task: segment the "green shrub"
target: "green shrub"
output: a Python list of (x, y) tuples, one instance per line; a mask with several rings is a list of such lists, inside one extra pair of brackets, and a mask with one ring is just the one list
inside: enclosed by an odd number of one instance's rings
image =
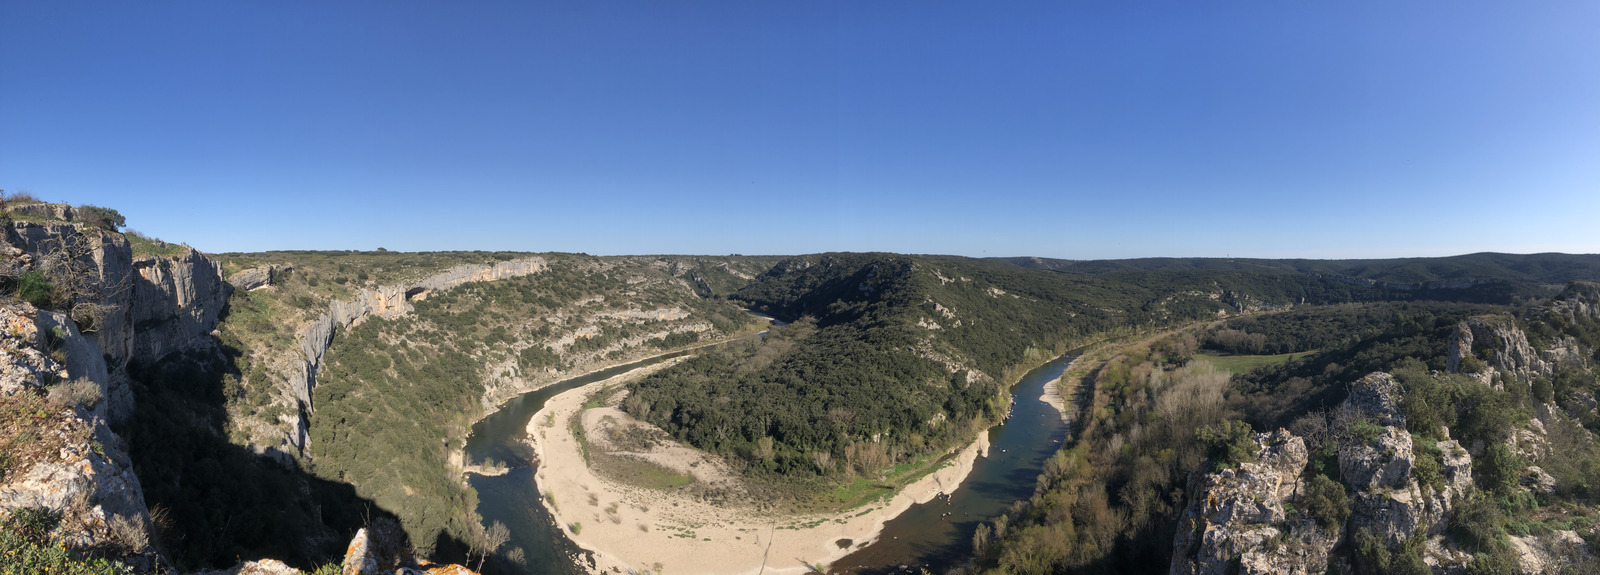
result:
[(39, 574), (62, 575), (131, 575), (134, 571), (122, 563), (99, 558), (88, 558), (62, 545), (25, 536), (8, 526), (0, 530), (0, 575), (35, 575)]
[(1523, 462), (1502, 444), (1496, 443), (1488, 446), (1483, 456), (1475, 467), (1479, 474), (1479, 484), (1482, 488), (1502, 495), (1511, 493), (1517, 487), (1520, 474), (1524, 466)]
[(1323, 528), (1335, 528), (1343, 525), (1350, 513), (1347, 495), (1343, 486), (1324, 475), (1318, 474), (1309, 481), (1300, 495), (1299, 506)]
[(4, 528), (34, 542), (42, 542), (48, 534), (60, 521), (60, 515), (45, 507), (26, 507), (14, 510), (6, 518), (3, 523)]
[(56, 287), (42, 272), (35, 270), (27, 272), (15, 279), (12, 288), (16, 297), (33, 305), (38, 308), (45, 309), (54, 307), (54, 298)]
[(106, 231), (115, 232), (126, 223), (125, 217), (113, 209), (90, 205), (85, 205), (77, 207), (77, 214), (78, 220), (92, 226)]
[(1548, 403), (1553, 401), (1555, 396), (1553, 384), (1549, 379), (1543, 377), (1539, 377), (1534, 379), (1531, 385), (1531, 390), (1533, 397), (1542, 403)]
[(1495, 553), (1475, 553), (1466, 570), (1467, 575), (1515, 575), (1521, 572), (1519, 563), (1515, 557), (1505, 551)]
[(1360, 420), (1350, 427), (1350, 432), (1352, 436), (1362, 443), (1370, 443), (1375, 440), (1385, 432), (1385, 428), (1373, 422), (1365, 420)]
[(1490, 553), (1498, 551), (1503, 547), (1502, 539), (1505, 535), (1505, 517), (1500, 507), (1483, 494), (1479, 493), (1461, 501), (1457, 505), (1449, 526), (1449, 532), (1464, 549), (1476, 553)]
[(1258, 447), (1254, 440), (1254, 429), (1247, 423), (1235, 420), (1229, 420), (1198, 429), (1195, 436), (1197, 441), (1206, 448), (1207, 457), (1221, 465), (1232, 466), (1244, 462), (1255, 462), (1258, 457)]
[(1436, 490), (1442, 489), (1444, 484), (1442, 457), (1442, 452), (1433, 440), (1413, 434), (1413, 453), (1414, 457), (1413, 474), (1418, 481), (1419, 485)]

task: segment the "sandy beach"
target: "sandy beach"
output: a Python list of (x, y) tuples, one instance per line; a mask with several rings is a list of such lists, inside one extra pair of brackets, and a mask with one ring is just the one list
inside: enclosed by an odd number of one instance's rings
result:
[[(545, 505), (575, 543), (595, 553), (595, 572), (645, 572), (672, 575), (738, 575), (759, 573), (798, 574), (821, 568), (874, 540), (885, 522), (912, 506), (953, 490), (968, 475), (977, 456), (987, 449), (987, 432), (938, 469), (888, 498), (836, 515), (762, 515), (747, 507), (712, 505), (686, 494), (621, 484), (599, 477), (588, 465), (568, 425), (590, 394), (671, 364), (667, 362), (574, 389), (551, 398), (528, 424), (530, 441), (541, 462), (536, 477)], [(714, 457), (667, 440), (632, 455), (691, 476), (701, 484), (737, 490), (739, 479)], [(629, 447), (610, 444), (608, 428), (661, 432), (609, 406), (586, 410), (580, 419), (592, 449), (627, 451)]]
[[(1061, 387), (1064, 378), (1068, 376), (1081, 358), (1081, 357), (1073, 359), (1064, 370), (1062, 375), (1044, 385), (1040, 400), (1051, 406), (1058, 412), (1064, 423), (1071, 424), (1071, 417), (1066, 409), (1066, 399), (1062, 392)], [(1073, 374), (1080, 377), (1081, 375)]]

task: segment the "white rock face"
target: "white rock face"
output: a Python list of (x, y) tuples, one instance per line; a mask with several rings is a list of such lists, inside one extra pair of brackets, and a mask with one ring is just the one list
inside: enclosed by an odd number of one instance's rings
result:
[[(1259, 463), (1241, 463), (1237, 469), (1228, 469), (1215, 473), (1196, 473), (1191, 476), (1188, 489), (1190, 505), (1177, 530), (1170, 573), (1174, 575), (1220, 575), (1226, 573), (1311, 575), (1325, 572), (1329, 553), (1337, 541), (1338, 528), (1321, 529), (1309, 517), (1301, 516), (1289, 517), (1285, 511), (1285, 504), (1298, 490), (1300, 476), (1308, 460), (1304, 441), (1283, 430), (1256, 435)], [(1273, 545), (1266, 544), (1274, 539), (1281, 543)]]
[(1348, 421), (1363, 421), (1382, 426), (1380, 431), (1370, 437), (1354, 430), (1341, 435), (1338, 452), (1341, 475), (1354, 492), (1350, 527), (1366, 528), (1392, 548), (1419, 534), (1428, 536), (1440, 534), (1447, 525), (1454, 499), (1471, 488), (1471, 456), (1454, 440), (1438, 441), (1442, 482), (1440, 486), (1420, 485), (1414, 474), (1419, 454), (1399, 407), (1401, 388), (1388, 373), (1377, 372), (1364, 377), (1353, 384), (1348, 399), (1339, 409)]
[(1483, 350), (1488, 356), (1486, 360), (1487, 365), (1526, 381), (1535, 377), (1549, 375), (1552, 367), (1530, 345), (1524, 333), (1510, 317), (1475, 317), (1460, 324), (1452, 338), (1447, 359), (1447, 371), (1459, 374), (1462, 361), (1476, 350)]
[(122, 234), (104, 233), (73, 222), (77, 212), (69, 206), (42, 204), (13, 210), (63, 220), (54, 222), (14, 221), (5, 241), (23, 257), (33, 262), (67, 244), (83, 254), (81, 261), (96, 273), (108, 296), (102, 301), (112, 312), (93, 328), (93, 337), (101, 352), (113, 360), (105, 366), (109, 379), (105, 413), (112, 421), (121, 421), (132, 413), (133, 401), (126, 369), (130, 362), (153, 363), (175, 351), (185, 349), (214, 330), (230, 289), (221, 279), (220, 264), (193, 249), (175, 258), (141, 258), (135, 262), (129, 243)]
[[(61, 449), (8, 474), (0, 485), (0, 514), (19, 508), (42, 507), (58, 513), (62, 519), (54, 535), (74, 546), (93, 547), (114, 539), (113, 525), (120, 520), (146, 530), (150, 522), (142, 491), (123, 442), (96, 413), (105, 407), (101, 406), (51, 406), (55, 411), (37, 432), (47, 444), (63, 443)], [(98, 378), (104, 392), (106, 368), (94, 342), (76, 331), (64, 316), (40, 312), (27, 303), (0, 307), (0, 392), (5, 394), (34, 393), (48, 382)], [(68, 365), (57, 364), (46, 351), (52, 347), (66, 351)], [(147, 545), (134, 560), (152, 564), (155, 552)]]

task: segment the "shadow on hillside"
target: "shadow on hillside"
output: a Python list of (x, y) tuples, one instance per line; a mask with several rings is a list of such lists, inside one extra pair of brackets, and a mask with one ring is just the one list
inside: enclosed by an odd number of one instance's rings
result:
[(291, 463), (286, 466), (227, 441), (226, 390), (237, 390), (239, 350), (212, 341), (205, 345), (169, 356), (151, 366), (129, 365), (137, 405), (131, 419), (113, 427), (128, 442), (128, 450), (155, 520), (160, 547), (180, 570), (232, 566), (242, 559), (276, 558), (306, 570), (341, 559), (347, 542), (356, 530), (377, 518), (394, 516), (371, 501), (359, 497), (351, 484), (321, 479)]

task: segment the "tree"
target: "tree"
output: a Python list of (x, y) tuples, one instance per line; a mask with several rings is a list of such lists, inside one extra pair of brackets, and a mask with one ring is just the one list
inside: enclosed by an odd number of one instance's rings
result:
[(468, 521), (469, 534), (467, 534), (470, 551), (479, 554), (479, 562), (477, 570), (481, 571), (487, 555), (495, 552), (509, 540), (509, 530), (502, 522), (496, 521), (486, 528), (480, 521)]
[(106, 231), (115, 232), (126, 223), (125, 217), (113, 209), (90, 205), (85, 205), (77, 207), (77, 216), (78, 220), (92, 226)]
[(103, 278), (93, 256), (98, 239), (75, 233), (68, 233), (41, 244), (35, 267), (55, 288), (50, 301), (58, 308), (66, 311), (82, 330), (94, 330), (110, 315), (117, 311), (116, 298), (130, 287), (129, 277)]

